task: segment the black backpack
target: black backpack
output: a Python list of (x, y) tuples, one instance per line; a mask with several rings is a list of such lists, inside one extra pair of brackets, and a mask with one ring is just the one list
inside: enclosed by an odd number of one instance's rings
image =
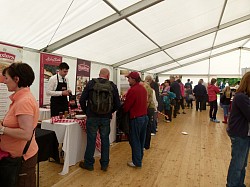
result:
[(97, 114), (107, 114), (111, 112), (113, 107), (113, 88), (110, 81), (106, 80), (106, 81), (102, 83), (97, 79), (91, 79), (94, 81), (94, 85), (91, 91), (89, 99), (91, 111), (92, 111)]

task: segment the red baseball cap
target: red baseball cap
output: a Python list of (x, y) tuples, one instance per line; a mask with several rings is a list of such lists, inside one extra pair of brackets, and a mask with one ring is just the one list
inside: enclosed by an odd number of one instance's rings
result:
[(140, 78), (140, 76), (138, 72), (133, 72), (129, 73), (126, 77), (129, 77), (133, 79), (137, 79), (136, 80)]

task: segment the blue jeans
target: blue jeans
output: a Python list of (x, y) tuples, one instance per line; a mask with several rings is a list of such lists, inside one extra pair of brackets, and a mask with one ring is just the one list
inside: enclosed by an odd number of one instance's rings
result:
[(147, 126), (148, 121), (148, 117), (146, 115), (144, 116), (135, 118), (130, 120), (130, 127), (129, 132), (130, 130), (129, 137), (129, 141), (132, 151), (132, 158), (133, 164), (139, 167), (141, 167), (142, 166), (143, 152), (145, 141)]
[(248, 158), (250, 141), (250, 137), (243, 138), (234, 136), (235, 137), (230, 137), (232, 145), (231, 158), (232, 156), (228, 171), (227, 180), (227, 187), (245, 187), (244, 181), (245, 177), (247, 162)]
[(84, 160), (84, 165), (87, 167), (93, 167), (95, 161), (94, 156), (96, 139), (98, 128), (99, 130), (101, 141), (101, 156), (100, 163), (102, 167), (107, 167), (109, 163), (109, 159), (110, 143), (109, 139), (110, 129), (110, 119), (108, 118), (98, 118), (94, 117), (96, 118), (87, 118), (86, 126), (87, 136), (87, 146), (85, 151)]
[(224, 116), (228, 116), (229, 109), (230, 105), (222, 105), (222, 107), (224, 112)]

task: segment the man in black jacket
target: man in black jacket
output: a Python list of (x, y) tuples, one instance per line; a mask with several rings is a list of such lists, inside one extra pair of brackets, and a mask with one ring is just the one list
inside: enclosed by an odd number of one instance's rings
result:
[(196, 111), (200, 110), (201, 111), (203, 110), (204, 102), (205, 102), (205, 98), (207, 94), (206, 88), (203, 84), (202, 86), (202, 80), (199, 80), (198, 85), (195, 86), (193, 90), (194, 96), (195, 94), (196, 102)]
[(192, 90), (192, 85), (189, 78), (188, 80), (187, 78), (187, 82), (186, 82), (184, 87), (187, 88), (189, 86)]
[(174, 110), (173, 117), (175, 118), (177, 117), (177, 113), (179, 110), (180, 106), (181, 92), (179, 83), (176, 80), (175, 82), (175, 77), (171, 76), (170, 79), (170, 91), (176, 94), (176, 99), (175, 97), (176, 103), (175, 107), (174, 105)]
[(84, 89), (80, 99), (80, 103), (82, 110), (86, 113), (87, 117), (86, 127), (87, 135), (87, 145), (84, 157), (84, 162), (80, 162), (79, 166), (90, 171), (91, 171), (95, 168), (93, 166), (95, 161), (94, 157), (96, 137), (98, 129), (99, 129), (101, 140), (101, 157), (100, 162), (101, 166), (101, 170), (106, 171), (108, 167), (109, 161), (109, 152), (110, 144), (109, 140), (110, 128), (110, 120), (112, 117), (112, 113), (116, 111), (120, 106), (120, 100), (118, 90), (116, 85), (111, 81), (109, 79), (110, 74), (108, 69), (104, 68), (100, 70), (98, 81), (98, 85), (100, 83), (104, 84), (108, 81), (111, 86), (113, 95), (112, 98), (113, 102), (112, 103), (112, 109), (108, 113), (104, 113), (100, 114), (93, 111), (93, 104), (92, 100), (94, 96), (93, 95), (94, 87), (97, 83), (95, 79), (90, 80)]

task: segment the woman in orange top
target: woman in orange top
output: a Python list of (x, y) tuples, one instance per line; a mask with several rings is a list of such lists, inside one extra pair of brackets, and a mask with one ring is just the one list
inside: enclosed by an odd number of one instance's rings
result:
[(22, 156), (24, 148), (27, 142), (32, 138), (30, 145), (25, 155), (23, 155), (24, 161), (19, 175), (18, 182), (18, 187), (23, 185), (28, 186), (36, 186), (36, 181), (35, 168), (37, 160), (37, 156), (38, 148), (37, 144), (35, 140), (35, 136), (32, 137), (33, 131), (37, 124), (39, 115), (39, 109), (36, 100), (30, 91), (30, 86), (33, 82), (35, 77), (32, 68), (28, 64), (22, 63), (13, 63), (8, 67), (3, 70), (3, 74), (5, 78), (4, 83), (7, 87), (9, 92), (14, 92), (10, 97), (12, 102), (6, 115), (3, 121), (0, 125), (0, 148), (1, 150), (9, 153), (13, 158)]

